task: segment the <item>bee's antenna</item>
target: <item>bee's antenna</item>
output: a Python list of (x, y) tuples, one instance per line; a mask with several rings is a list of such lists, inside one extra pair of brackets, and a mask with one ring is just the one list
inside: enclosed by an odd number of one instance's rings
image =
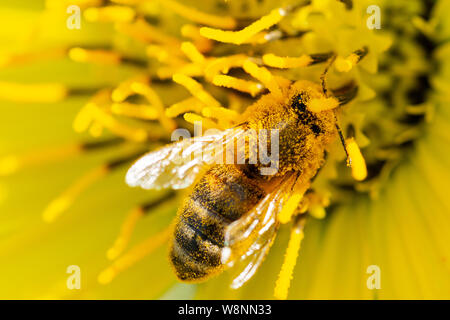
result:
[(347, 166), (351, 166), (351, 159), (348, 152), (347, 147), (344, 136), (343, 135), (342, 131), (338, 123), (338, 119), (337, 118), (336, 113), (334, 113), (335, 121), (335, 126), (337, 130), (342, 144), (347, 158)]
[(324, 95), (327, 97), (328, 97), (328, 89), (326, 81), (326, 76), (331, 65), (332, 65), (336, 58), (336, 54), (331, 54), (333, 55), (329, 58), (327, 66), (326, 65), (325, 69), (320, 78), (321, 79), (321, 83)]

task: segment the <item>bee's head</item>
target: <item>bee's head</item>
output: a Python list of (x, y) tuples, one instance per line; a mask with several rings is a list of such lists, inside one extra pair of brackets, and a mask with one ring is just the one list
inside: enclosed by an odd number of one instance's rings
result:
[(328, 97), (321, 86), (305, 81), (298, 81), (293, 86), (289, 102), (290, 109), (295, 113), (298, 119), (299, 126), (305, 129), (318, 138), (322, 135), (328, 135), (331, 131), (335, 131), (335, 120), (334, 109), (347, 103), (353, 99), (357, 92), (357, 87), (353, 82), (335, 90), (330, 90)]
[(328, 114), (330, 112), (322, 113), (317, 113), (310, 111), (308, 106), (311, 99), (309, 95), (306, 91), (301, 91), (299, 94), (293, 95), (289, 104), (292, 111), (294, 112), (298, 119), (298, 125), (300, 130), (306, 130), (315, 136), (318, 137), (328, 131), (329, 131), (329, 126), (330, 118)]

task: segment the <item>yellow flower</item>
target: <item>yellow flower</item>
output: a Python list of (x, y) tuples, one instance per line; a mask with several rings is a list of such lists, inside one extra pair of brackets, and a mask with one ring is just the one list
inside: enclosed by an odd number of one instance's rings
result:
[[(127, 299), (221, 298), (272, 299), (275, 285), (290, 299), (393, 299), (450, 298), (450, 204), (447, 194), (450, 179), (449, 142), (450, 102), (449, 2), (337, 0), (289, 1), (280, 6), (278, 1), (81, 0), (1, 4), (0, 85), (1, 115), (0, 164), (0, 254), (3, 262), (0, 267), (0, 298)], [(145, 152), (168, 142), (172, 131), (178, 127), (192, 129), (192, 123), (201, 120), (204, 127), (224, 129), (235, 125), (240, 114), (266, 91), (276, 92), (283, 82), (302, 79), (318, 82), (331, 56), (336, 55), (327, 75), (329, 88), (337, 88), (352, 82), (360, 88), (355, 100), (343, 108), (339, 117), (353, 161), (353, 171), (346, 167), (345, 154), (338, 140), (329, 150), (327, 161), (312, 185), (325, 199), (319, 205), (311, 206), (298, 260), (295, 249), (300, 245), (301, 235), (290, 237), (289, 225), (283, 225), (269, 254), (254, 278), (237, 291), (229, 288), (233, 273), (227, 272), (202, 284), (181, 284), (175, 278), (167, 258), (167, 229), (185, 192), (147, 191), (128, 188), (122, 178), (132, 161)], [(74, 265), (81, 269), (81, 289), (69, 289), (67, 268)], [(315, 108), (331, 107), (329, 101), (322, 101)], [(381, 29), (373, 28), (378, 17)], [(291, 284), (289, 268), (294, 268)]]

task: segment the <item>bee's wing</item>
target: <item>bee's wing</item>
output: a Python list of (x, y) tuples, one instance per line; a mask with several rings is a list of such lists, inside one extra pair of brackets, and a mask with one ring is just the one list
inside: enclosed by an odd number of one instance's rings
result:
[(269, 251), (277, 232), (279, 224), (277, 220), (277, 215), (289, 197), (297, 178), (296, 174), (291, 174), (283, 179), (275, 190), (267, 195), (264, 199), (243, 217), (229, 225), (225, 231), (225, 242), (226, 246), (223, 251), (222, 262), (230, 267), (238, 264), (241, 270), (239, 274), (233, 281), (231, 285), (232, 288), (239, 288), (253, 276), (263, 261)]
[(224, 151), (224, 146), (235, 138), (240, 136), (245, 130), (239, 127), (235, 127), (218, 133), (204, 136), (186, 139), (173, 143), (154, 151), (147, 153), (135, 162), (126, 174), (126, 183), (132, 187), (139, 186), (145, 189), (159, 189), (171, 187), (174, 189), (182, 189), (191, 185), (195, 180), (197, 175), (202, 167), (207, 164), (212, 162), (222, 156)]

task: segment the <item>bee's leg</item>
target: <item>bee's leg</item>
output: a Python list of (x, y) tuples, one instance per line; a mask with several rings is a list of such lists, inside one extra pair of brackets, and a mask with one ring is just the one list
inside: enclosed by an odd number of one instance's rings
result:
[(107, 284), (111, 282), (118, 274), (127, 269), (136, 263), (168, 241), (172, 231), (173, 233), (172, 227), (169, 227), (164, 230), (150, 237), (138, 244), (131, 248), (127, 253), (120, 257), (116, 260), (107, 268), (100, 273), (98, 277), (98, 282), (102, 284)]
[(123, 157), (115, 159), (96, 167), (89, 171), (74, 182), (47, 206), (42, 215), (44, 221), (48, 222), (52, 222), (65, 211), (69, 208), (79, 195), (91, 185), (102, 178), (115, 169), (138, 158), (138, 157), (146, 152), (143, 151), (139, 151)]
[(322, 88), (324, 94), (328, 99), (329, 95), (328, 88), (326, 80), (326, 76), (329, 70), (329, 69), (335, 60), (337, 55), (333, 54), (328, 61), (328, 63), (325, 68), (323, 72), (320, 77)]
[(288, 294), (289, 289), (293, 271), (296, 263), (302, 240), (304, 236), (303, 230), (306, 222), (306, 215), (297, 215), (294, 219), (292, 227), (289, 241), (288, 246), (286, 250), (284, 260), (279, 274), (275, 285), (274, 294), (275, 298), (280, 299), (286, 299)]
[(123, 251), (127, 246), (130, 240), (133, 231), (136, 224), (139, 219), (143, 217), (147, 214), (151, 212), (151, 210), (156, 208), (171, 200), (175, 197), (175, 192), (171, 191), (164, 195), (160, 198), (138, 206), (130, 210), (123, 223), (121, 227), (120, 232), (113, 245), (107, 252), (107, 257), (111, 260), (115, 260)]

